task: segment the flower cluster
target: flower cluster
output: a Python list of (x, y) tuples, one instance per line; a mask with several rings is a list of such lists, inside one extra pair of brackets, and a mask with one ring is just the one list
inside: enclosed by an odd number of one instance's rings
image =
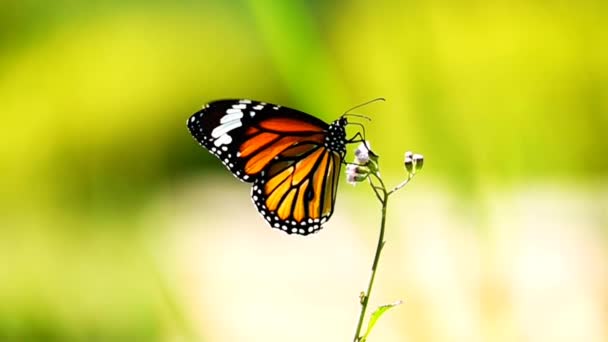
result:
[[(371, 150), (369, 142), (365, 141), (358, 146), (358, 147), (355, 151), (355, 162), (347, 165), (346, 170), (347, 182), (354, 185), (367, 179), (370, 174), (375, 174), (379, 176), (379, 171), (378, 156)], [(418, 171), (422, 169), (424, 163), (424, 159), (423, 155), (408, 151), (405, 154), (404, 166), (409, 175), (412, 176)]]
[(408, 173), (413, 174), (422, 169), (424, 160), (424, 157), (420, 154), (415, 154), (410, 151), (409, 151), (405, 153), (405, 157), (404, 164), (406, 169)]
[(355, 162), (347, 165), (346, 170), (347, 182), (354, 185), (358, 182), (362, 182), (372, 173), (378, 173), (378, 156), (369, 148), (369, 142), (366, 141), (361, 143), (355, 151)]

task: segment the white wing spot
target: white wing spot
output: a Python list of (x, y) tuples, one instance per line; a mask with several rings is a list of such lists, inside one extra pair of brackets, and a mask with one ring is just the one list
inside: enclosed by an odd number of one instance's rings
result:
[(225, 123), (213, 129), (212, 133), (211, 131), (211, 136), (215, 138), (218, 138), (233, 130), (242, 126), (242, 123), (239, 121), (232, 121)]
[(241, 109), (234, 108), (230, 108), (226, 110), (226, 114), (229, 114), (242, 113)]
[(225, 134), (221, 136), (216, 140), (214, 141), (214, 145), (219, 147), (221, 145), (226, 145), (231, 143), (232, 142), (232, 138), (229, 135)]
[(239, 119), (243, 117), (243, 114), (239, 109), (238, 112), (234, 113), (229, 113), (223, 116), (220, 120), (220, 124), (224, 124), (233, 121), (240, 121)]

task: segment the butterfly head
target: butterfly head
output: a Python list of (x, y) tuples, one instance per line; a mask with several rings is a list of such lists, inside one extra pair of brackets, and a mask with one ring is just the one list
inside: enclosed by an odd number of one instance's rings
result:
[(366, 140), (365, 135), (365, 127), (362, 123), (358, 122), (348, 122), (346, 118), (348, 116), (360, 118), (364, 119), (371, 122), (371, 118), (365, 115), (350, 112), (355, 109), (377, 101), (384, 101), (384, 98), (377, 98), (356, 106), (350, 109), (343, 114), (340, 119), (333, 123), (340, 123), (343, 127), (348, 124), (358, 126), (362, 129), (359, 131), (351, 138), (345, 141), (346, 144), (351, 143), (361, 142)]

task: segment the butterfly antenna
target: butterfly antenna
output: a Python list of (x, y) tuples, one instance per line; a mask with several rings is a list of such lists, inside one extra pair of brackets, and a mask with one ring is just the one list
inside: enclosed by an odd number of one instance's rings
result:
[(365, 115), (354, 113), (346, 113), (342, 115), (343, 117), (346, 116), (351, 116), (363, 118), (369, 121), (371, 121), (371, 118)]
[[(365, 102), (361, 104), (355, 106), (346, 111), (345, 112), (343, 115), (344, 116), (348, 114), (353, 110), (367, 105), (378, 101), (386, 101), (386, 99), (381, 97), (379, 97)], [(356, 115), (359, 116), (364, 117), (361, 115)]]

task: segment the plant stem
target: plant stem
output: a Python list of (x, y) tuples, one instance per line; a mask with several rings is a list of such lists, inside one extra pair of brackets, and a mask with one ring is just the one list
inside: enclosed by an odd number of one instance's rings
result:
[(388, 193), (389, 196), (391, 194), (402, 188), (409, 183), (414, 176), (415, 175), (414, 173), (410, 173), (408, 176), (408, 178), (401, 183), (396, 186), (391, 190)]
[[(367, 290), (362, 298), (361, 305), (361, 309), (354, 339), (354, 342), (360, 341), (360, 334), (368, 303), (370, 298), (373, 285), (379, 261), (381, 253), (385, 243), (384, 238), (386, 215), (387, 205), (389, 193), (387, 192), (383, 182), (379, 177), (375, 177), (378, 178), (382, 185), (379, 190), (382, 190), (382, 198), (378, 196), (382, 205), (382, 212), (379, 236), (374, 258), (371, 270), (371, 274)], [(375, 189), (372, 182), (372, 187)]]

